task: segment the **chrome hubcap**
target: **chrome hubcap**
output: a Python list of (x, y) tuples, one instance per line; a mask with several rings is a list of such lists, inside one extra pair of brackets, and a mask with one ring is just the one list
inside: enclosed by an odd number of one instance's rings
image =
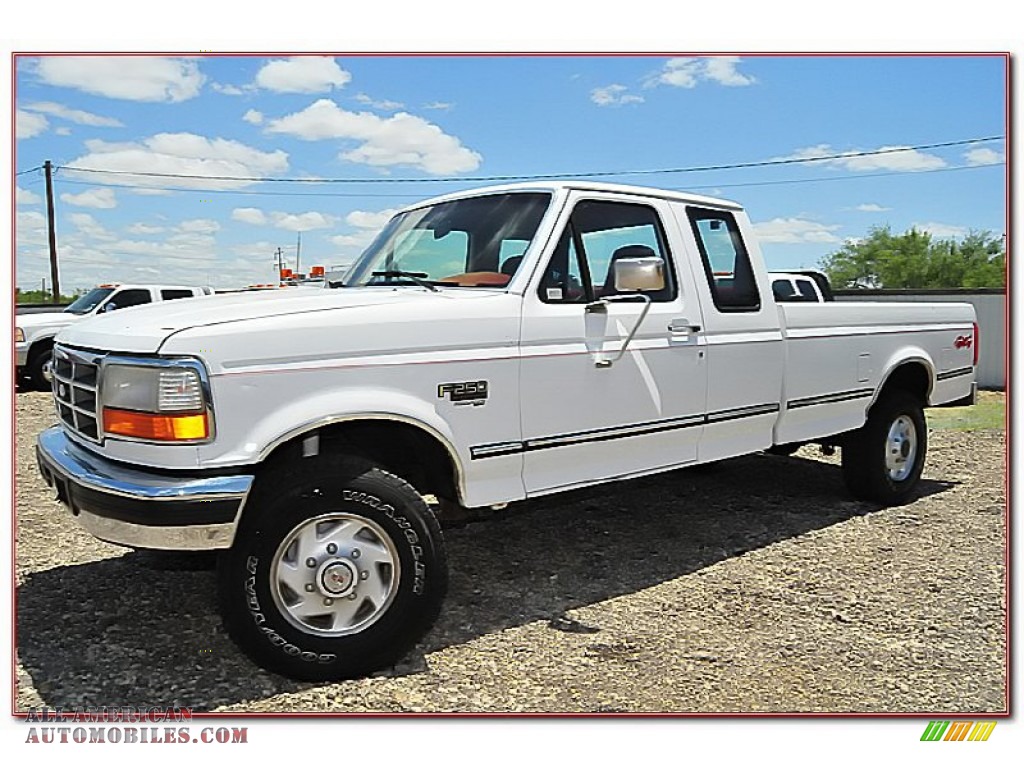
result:
[(891, 480), (898, 482), (905, 480), (910, 474), (914, 465), (918, 444), (916, 428), (912, 420), (907, 416), (899, 416), (890, 427), (886, 442), (886, 469)]
[(53, 379), (52, 362), (52, 358), (45, 361), (42, 366), (41, 371), (42, 376), (44, 380), (48, 383), (52, 383)]
[(380, 618), (390, 605), (396, 593), (400, 575), (400, 562), (397, 550), (389, 535), (376, 522), (358, 515), (346, 513), (329, 513), (299, 524), (284, 538), (273, 559), (270, 576), (272, 596), (277, 607), (290, 622), (303, 631), (322, 636), (342, 636), (362, 631)]

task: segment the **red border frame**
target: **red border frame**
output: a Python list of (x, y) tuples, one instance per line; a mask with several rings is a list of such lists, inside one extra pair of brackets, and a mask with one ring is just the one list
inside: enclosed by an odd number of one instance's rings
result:
[[(1011, 717), (1012, 635), (1010, 616), (1012, 605), (1012, 572), (1011, 527), (1012, 499), (1010, 479), (1012, 418), (1011, 397), (1012, 271), (1010, 267), (1012, 248), (1012, 190), (1010, 169), (1012, 161), (1012, 80), (1011, 55), (1008, 51), (947, 52), (937, 51), (887, 52), (869, 51), (827, 52), (743, 51), (661, 52), (593, 51), (582, 50), (571, 52), (516, 51), (512, 52), (472, 51), (373, 52), (337, 51), (268, 52), (264, 51), (199, 52), (163, 51), (82, 52), (20, 51), (11, 53), (11, 255), (11, 327), (15, 325), (16, 308), (12, 290), (16, 283), (16, 176), (16, 125), (17, 59), (44, 56), (166, 56), (195, 58), (226, 57), (325, 56), (359, 58), (397, 57), (409, 58), (426, 57), (526, 57), (549, 58), (590, 57), (634, 57), (657, 58), (688, 56), (740, 56), (748, 58), (878, 57), (883, 58), (932, 57), (957, 58), (1003, 58), (1005, 66), (1005, 122), (1004, 129), (1006, 153), (1005, 188), (1006, 254), (1006, 305), (1004, 341), (1006, 411), (1007, 415), (1004, 484), (1006, 498), (1004, 591), (1005, 597), (1005, 712), (954, 712), (928, 711), (917, 713), (803, 712), (771, 713), (754, 712), (576, 713), (437, 713), (345, 712), (192, 712), (192, 717), (228, 719), (278, 717), (385, 718), (494, 718), (802, 718), (973, 718), (998, 719)], [(12, 480), (11, 539), (12, 568), (17, 562), (16, 536), (17, 460), (16, 430), (17, 381), (15, 352), (11, 344), (11, 476)], [(15, 657), (17, 645), (17, 583), (11, 573), (11, 672), (12, 676), (11, 709), (13, 717), (26, 718), (29, 713), (17, 710), (17, 674)]]

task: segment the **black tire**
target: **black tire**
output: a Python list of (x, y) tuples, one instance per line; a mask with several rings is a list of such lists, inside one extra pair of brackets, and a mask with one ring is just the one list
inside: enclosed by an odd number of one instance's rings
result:
[[(865, 425), (845, 439), (842, 448), (842, 468), (844, 480), (851, 493), (858, 499), (889, 505), (896, 505), (906, 502), (914, 490), (921, 476), (927, 452), (927, 429), (921, 401), (904, 391), (893, 391), (883, 395), (870, 410)], [(898, 424), (904, 429), (912, 427), (913, 446), (903, 439), (898, 444), (890, 440), (890, 431)], [(886, 463), (890, 452), (896, 461), (902, 456), (902, 465), (893, 467)]]
[(33, 387), (38, 390), (45, 390), (50, 389), (50, 382), (45, 379), (44, 372), (44, 368), (49, 364), (52, 359), (52, 342), (44, 342), (42, 345), (32, 349), (26, 366), (25, 373)]
[[(321, 456), (293, 461), (262, 478), (245, 510), (233, 547), (221, 553), (218, 563), (218, 585), (224, 626), (241, 649), (260, 666), (294, 679), (324, 681), (361, 676), (396, 663), (425, 635), (437, 618), (448, 586), (447, 558), (439, 523), (420, 495), (408, 483), (360, 458)], [(349, 598), (356, 610), (350, 626), (335, 630), (326, 625), (340, 620), (330, 612), (346, 612)], [(374, 584), (390, 584), (387, 598), (378, 602), (357, 592)], [(309, 581), (302, 596), (284, 583), (290, 578)], [(299, 616), (303, 611), (323, 610), (325, 616)], [(299, 537), (296, 531), (309, 531), (315, 526), (311, 539)], [(332, 592), (345, 582), (351, 592)], [(372, 578), (364, 567), (376, 569)]]

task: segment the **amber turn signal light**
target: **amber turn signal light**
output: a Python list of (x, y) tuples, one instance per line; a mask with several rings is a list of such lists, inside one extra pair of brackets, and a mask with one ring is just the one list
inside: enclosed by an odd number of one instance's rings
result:
[(103, 408), (103, 431), (107, 434), (162, 441), (180, 441), (204, 439), (209, 437), (209, 428), (206, 413), (178, 414), (156, 414), (108, 408)]

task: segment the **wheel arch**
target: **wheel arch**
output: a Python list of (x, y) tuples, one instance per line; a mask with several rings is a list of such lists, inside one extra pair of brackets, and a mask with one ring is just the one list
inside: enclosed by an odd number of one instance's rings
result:
[(55, 343), (56, 331), (53, 334), (40, 336), (33, 339), (30, 343), (27, 355), (27, 360), (31, 360), (35, 356), (40, 354), (41, 350), (52, 349)]
[(327, 416), (303, 424), (283, 434), (266, 446), (259, 456), (260, 466), (268, 466), (329, 452), (347, 452), (373, 460), (413, 485), (418, 491), (461, 503), (465, 496), (465, 478), (462, 465), (452, 442), (436, 428), (412, 417), (394, 413), (368, 413)]
[(929, 404), (936, 379), (934, 366), (929, 356), (920, 349), (911, 354), (900, 357), (890, 362), (869, 405), (869, 409), (887, 393), (894, 390), (904, 391), (919, 399), (923, 407)]

